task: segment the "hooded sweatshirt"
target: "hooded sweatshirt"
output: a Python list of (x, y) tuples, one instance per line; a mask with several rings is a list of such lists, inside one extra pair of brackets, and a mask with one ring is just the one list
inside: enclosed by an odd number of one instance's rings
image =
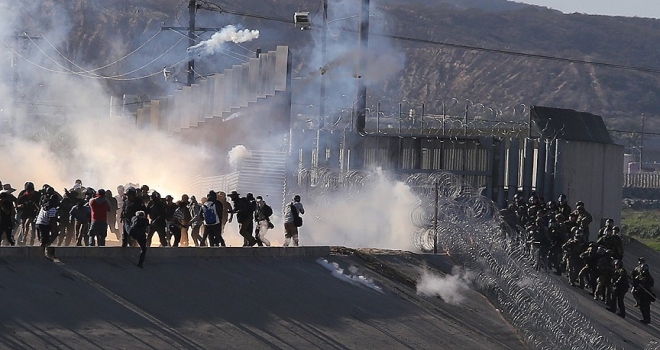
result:
[(89, 205), (91, 210), (91, 222), (107, 222), (108, 214), (110, 210), (110, 205), (108, 200), (103, 196), (97, 196), (89, 201)]

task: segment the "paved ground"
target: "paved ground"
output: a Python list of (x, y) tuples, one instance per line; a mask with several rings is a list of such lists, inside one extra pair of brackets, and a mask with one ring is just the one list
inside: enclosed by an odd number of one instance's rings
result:
[[(134, 266), (137, 251), (114, 247), (59, 250), (59, 262), (47, 261), (33, 248), (4, 248), (0, 249), (0, 314), (0, 349), (198, 349), (207, 348), (242, 349), (526, 349), (519, 335), (484, 296), (472, 290), (462, 292), (466, 299), (458, 305), (447, 303), (440, 298), (418, 296), (415, 287), (423, 266), (438, 275), (450, 273), (452, 266), (449, 257), (370, 249), (322, 248), (221, 248), (151, 249), (144, 270)], [(660, 315), (657, 305), (652, 306), (653, 324), (646, 326), (638, 322), (640, 316), (629, 293), (627, 297), (628, 318), (622, 319), (606, 310), (602, 303), (592, 300), (587, 291), (568, 286), (564, 277), (553, 276), (571, 301), (611, 343), (621, 349), (642, 349), (660, 338)], [(630, 272), (639, 256), (645, 256), (656, 278), (660, 278), (660, 254), (633, 240), (626, 247), (625, 266)], [(316, 261), (320, 257), (372, 280), (381, 292), (363, 285), (351, 284), (333, 276), (327, 268)]]
[[(316, 261), (319, 256), (255, 256), (158, 258), (155, 248), (144, 269), (136, 268), (133, 257), (91, 258), (61, 258), (58, 264), (40, 257), (4, 257), (0, 259), (0, 308), (3, 321), (0, 325), (0, 347), (20, 349), (32, 348), (89, 349), (194, 349), (198, 348), (261, 349), (525, 349), (517, 334), (484, 297), (473, 291), (468, 291), (466, 301), (459, 305), (449, 305), (437, 297), (420, 297), (415, 294), (414, 281), (421, 265), (425, 263), (440, 274), (452, 267), (444, 256), (415, 255), (407, 253), (374, 251), (358, 256), (335, 252), (324, 258), (346, 269), (353, 265), (358, 273), (374, 278), (374, 284), (382, 288), (383, 292), (346, 282), (332, 276), (331, 272)], [(387, 264), (379, 266), (380, 258)]]

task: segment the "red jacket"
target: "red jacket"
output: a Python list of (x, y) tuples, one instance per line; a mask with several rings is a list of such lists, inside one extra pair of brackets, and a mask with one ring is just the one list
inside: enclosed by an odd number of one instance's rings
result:
[(98, 221), (101, 222), (107, 222), (108, 213), (110, 210), (110, 205), (108, 200), (104, 197), (97, 195), (95, 198), (91, 199), (89, 203), (91, 211), (91, 221), (94, 222)]

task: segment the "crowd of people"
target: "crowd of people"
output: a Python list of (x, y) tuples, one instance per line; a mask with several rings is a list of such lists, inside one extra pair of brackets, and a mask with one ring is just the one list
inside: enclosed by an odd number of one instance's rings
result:
[(655, 294), (652, 289), (654, 282), (644, 258), (639, 256), (638, 264), (629, 275), (623, 266), (624, 248), (620, 227), (616, 226), (613, 219), (607, 219), (604, 226), (599, 229), (597, 233), (591, 234), (589, 227), (593, 220), (582, 201), (577, 201), (573, 210), (569, 204), (565, 195), (560, 195), (557, 201), (545, 201), (534, 193), (526, 200), (518, 192), (511, 203), (501, 210), (503, 220), (518, 233), (514, 239), (525, 245), (526, 250), (530, 253), (531, 262), (537, 270), (555, 270), (556, 275), (565, 275), (572, 286), (582, 289), (587, 288), (593, 299), (604, 302), (608, 310), (624, 318), (626, 314), (626, 309), (623, 301), (632, 284), (631, 292), (642, 315), (641, 323), (650, 324), (650, 305), (655, 299)]
[[(76, 180), (74, 186), (61, 194), (46, 183), (38, 191), (32, 182), (26, 182), (23, 190), (14, 196), (15, 189), (9, 184), (0, 184), (0, 244), (16, 245), (65, 246), (105, 246), (108, 233), (114, 234), (123, 247), (140, 245), (141, 253), (138, 266), (142, 268), (147, 248), (156, 233), (161, 247), (197, 246), (226, 247), (223, 237), (225, 225), (236, 219), (244, 247), (261, 246), (271, 246), (270, 241), (266, 237), (268, 230), (274, 228), (271, 218), (273, 209), (262, 197), (248, 193), (243, 198), (236, 190), (229, 193), (212, 191), (198, 201), (195, 196), (182, 195), (178, 202), (170, 195), (162, 196), (158, 191), (150, 189), (148, 185), (136, 186), (118, 186), (116, 196), (109, 190), (84, 187), (81, 180)], [(305, 212), (299, 195), (295, 195), (290, 203), (284, 207), (283, 218), (285, 237), (284, 246), (299, 245), (298, 228), (303, 225), (301, 216)]]

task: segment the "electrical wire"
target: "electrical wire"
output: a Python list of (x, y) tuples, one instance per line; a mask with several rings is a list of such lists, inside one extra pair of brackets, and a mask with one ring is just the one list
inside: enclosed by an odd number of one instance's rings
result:
[[(118, 59), (112, 62), (100, 67), (88, 70), (78, 65), (67, 57), (62, 53), (51, 43), (43, 35), (42, 37), (47, 44), (58, 54), (62, 57), (68, 62), (72, 64), (76, 67), (81, 69), (81, 72), (92, 74), (97, 71), (101, 70), (116, 64), (126, 59), (141, 49), (154, 39), (158, 35), (163, 31), (158, 31), (151, 37), (146, 41), (138, 47), (132, 51)], [(36, 45), (31, 38), (32, 43)]]
[[(453, 43), (444, 42), (427, 39), (416, 38), (382, 33), (370, 32), (370, 36), (375, 36), (403, 41), (456, 48), (472, 51), (477, 51), (517, 56), (529, 58), (534, 58), (571, 63), (584, 64), (616, 69), (629, 70), (656, 74), (660, 73), (660, 69), (647, 68), (628, 65), (586, 60), (582, 59), (574, 59), (549, 55), (528, 53), (510, 50), (482, 47)], [(273, 21), (287, 23), (291, 24), (292, 21), (269, 16), (233, 11), (224, 10), (217, 5), (213, 8), (209, 7), (208, 10), (216, 11), (224, 13)], [(356, 29), (342, 28), (343, 31), (358, 33)], [(322, 28), (322, 25), (316, 25), (310, 24), (310, 27)]]
[[(149, 74), (137, 77), (128, 78), (108, 77), (99, 77), (87, 76), (83, 74), (78, 74), (70, 70), (66, 71), (57, 70), (45, 67), (33, 61), (22, 55), (9, 45), (5, 40), (0, 38), (0, 42), (2, 42), (6, 47), (20, 58), (32, 65), (42, 70), (50, 72), (59, 74), (74, 75), (78, 75), (86, 78), (103, 79), (121, 81), (129, 81), (140, 80), (148, 78), (162, 73), (162, 69), (156, 72)], [(187, 57), (167, 67), (172, 68), (189, 59)]]
[(48, 41), (44, 36), (43, 40), (50, 46), (61, 56), (68, 62), (80, 69), (85, 73), (90, 75), (81, 74), (81, 71), (76, 72), (69, 69), (59, 64), (56, 60), (52, 58), (37, 45), (31, 37), (30, 40), (44, 55), (61, 67), (66, 70), (74, 74), (80, 75), (86, 77), (106, 79), (114, 79), (126, 76), (141, 70), (147, 67), (168, 53), (178, 45), (183, 39), (181, 39), (174, 44), (160, 55), (156, 57), (144, 65), (131, 71), (111, 76), (105, 76), (98, 74), (94, 73), (85, 69), (69, 59), (56, 49), (53, 44)]
[[(181, 39), (167, 50), (143, 66), (128, 72), (112, 76), (104, 76), (85, 70), (74, 62), (69, 59), (56, 50), (56, 52), (66, 59), (70, 63), (78, 68), (83, 69), (84, 73), (74, 71), (64, 66), (54, 59), (47, 53), (30, 37), (28, 37), (38, 50), (50, 60), (65, 71), (51, 69), (40, 65), (32, 61), (19, 53), (3, 40), (2, 43), (19, 57), (31, 64), (39, 68), (50, 72), (62, 74), (71, 74), (80, 76), (85, 78), (102, 79), (122, 81), (127, 81), (144, 79), (162, 73), (162, 69), (156, 72), (138, 77), (122, 78), (127, 75), (134, 73), (147, 67), (157, 60), (161, 58), (174, 48), (179, 43), (184, 39)], [(48, 40), (42, 37), (51, 47), (55, 48)], [(170, 68), (174, 67), (184, 60), (170, 66)]]

